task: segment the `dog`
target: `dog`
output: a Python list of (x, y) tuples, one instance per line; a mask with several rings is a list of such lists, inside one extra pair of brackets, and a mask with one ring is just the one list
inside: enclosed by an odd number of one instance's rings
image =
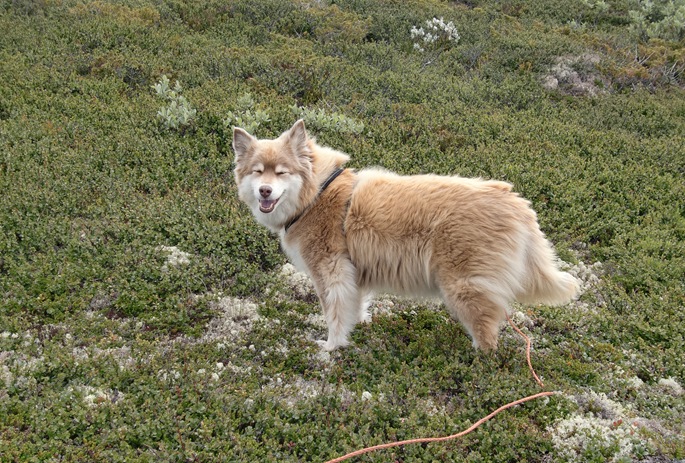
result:
[(241, 128), (234, 128), (235, 176), (239, 199), (249, 206), (257, 221), (279, 236), (283, 249), (295, 267), (311, 276), (328, 328), (328, 340), (317, 342), (327, 351), (348, 345), (348, 337), (356, 324), (370, 319), (368, 308), (371, 294), (380, 291), (419, 296), (441, 296), (451, 317), (465, 326), (476, 349), (493, 352), (497, 347), (500, 324), (506, 319), (512, 301), (528, 304), (562, 305), (576, 297), (580, 286), (574, 277), (558, 268), (555, 251), (540, 229), (531, 203), (512, 191), (512, 185), (499, 181), (432, 175), (402, 176), (376, 167), (357, 171), (344, 167), (350, 156), (319, 144), (308, 135), (303, 120), (299, 120), (276, 139), (257, 139)]

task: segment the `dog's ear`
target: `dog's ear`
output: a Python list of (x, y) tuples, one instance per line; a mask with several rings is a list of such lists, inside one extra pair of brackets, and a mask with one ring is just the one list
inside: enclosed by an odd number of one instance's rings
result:
[(257, 139), (244, 130), (238, 127), (234, 127), (233, 140), (233, 147), (235, 154), (235, 159), (237, 163), (241, 156), (246, 153)]
[(294, 124), (288, 132), (288, 137), (290, 145), (294, 152), (298, 155), (302, 155), (309, 156), (310, 150), (308, 143), (309, 138), (306, 131), (304, 120), (300, 119)]

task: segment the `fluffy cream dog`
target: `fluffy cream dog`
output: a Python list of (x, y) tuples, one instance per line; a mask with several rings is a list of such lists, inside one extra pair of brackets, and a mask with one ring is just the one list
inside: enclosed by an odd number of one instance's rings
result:
[(328, 340), (319, 342), (326, 351), (347, 345), (349, 334), (357, 322), (368, 320), (368, 298), (372, 291), (390, 291), (404, 294), (441, 296), (451, 316), (463, 324), (472, 338), (474, 347), (486, 350), (496, 350), (500, 324), (505, 319), (511, 301), (557, 305), (570, 301), (578, 293), (578, 282), (569, 274), (558, 270), (554, 250), (541, 231), (529, 202), (513, 192), (510, 184), (498, 181), (430, 175), (402, 176), (381, 169), (365, 169), (358, 172), (341, 167), (350, 159), (346, 154), (318, 145), (308, 135), (301, 119), (277, 139), (260, 141), (238, 127), (234, 129), (235, 175), (240, 199), (249, 206), (258, 221), (280, 236), (282, 246), (294, 265), (311, 276), (328, 326)]

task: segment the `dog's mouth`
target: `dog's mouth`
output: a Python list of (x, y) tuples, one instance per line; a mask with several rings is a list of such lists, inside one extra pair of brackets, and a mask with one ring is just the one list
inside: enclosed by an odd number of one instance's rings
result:
[(261, 212), (265, 213), (269, 213), (273, 211), (278, 201), (278, 199), (273, 200), (269, 200), (263, 199), (265, 200), (259, 200), (259, 208)]

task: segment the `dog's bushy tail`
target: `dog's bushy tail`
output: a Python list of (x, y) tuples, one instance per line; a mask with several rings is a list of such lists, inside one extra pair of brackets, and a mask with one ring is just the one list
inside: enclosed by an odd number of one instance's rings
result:
[(551, 245), (541, 232), (533, 238), (528, 249), (527, 258), (527, 276), (524, 293), (518, 296), (517, 300), (522, 303), (532, 304), (539, 303), (550, 305), (563, 305), (577, 297), (580, 290), (579, 281), (569, 273), (559, 270), (556, 255)]

